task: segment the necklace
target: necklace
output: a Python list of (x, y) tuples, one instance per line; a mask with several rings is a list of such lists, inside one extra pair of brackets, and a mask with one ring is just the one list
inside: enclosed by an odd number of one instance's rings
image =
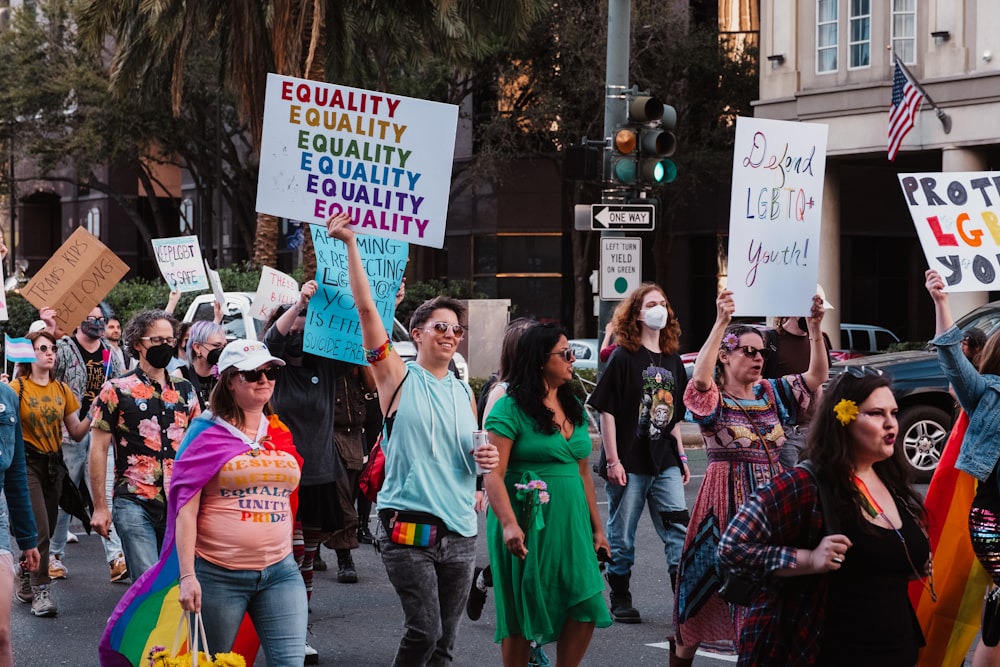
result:
[(650, 366), (654, 367), (656, 370), (655, 380), (657, 384), (662, 384), (663, 380), (661, 369), (662, 367), (662, 352), (657, 352), (657, 360), (654, 361), (652, 352), (644, 346), (648, 356), (649, 356)]

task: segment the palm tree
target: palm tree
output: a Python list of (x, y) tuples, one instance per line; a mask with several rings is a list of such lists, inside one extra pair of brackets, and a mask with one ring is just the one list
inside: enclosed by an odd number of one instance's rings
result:
[[(114, 42), (110, 73), (113, 93), (124, 96), (151, 95), (148, 82), (170, 80), (174, 113), (179, 112), (185, 74), (185, 54), (192, 41), (209, 33), (219, 37), (220, 79), (236, 97), (241, 118), (249, 127), (255, 151), (259, 152), (266, 79), (268, 72), (388, 91), (391, 78), (433, 57), (459, 72), (471, 72), (476, 61), (494, 50), (516, 41), (550, 4), (552, 0), (397, 0), (391, 3), (368, 0), (163, 0), (156, 2), (122, 2), (118, 0), (84, 0), (79, 29), (92, 48), (102, 49), (110, 35)], [(279, 219), (258, 214), (254, 256), (255, 265), (275, 265)]]

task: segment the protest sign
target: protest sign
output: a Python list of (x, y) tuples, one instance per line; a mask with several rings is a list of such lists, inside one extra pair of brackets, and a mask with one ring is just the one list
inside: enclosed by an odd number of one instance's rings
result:
[(284, 304), (295, 304), (298, 299), (300, 290), (297, 281), (289, 275), (264, 265), (261, 276), (251, 308), (251, 317), (263, 321), (267, 320), (274, 308)]
[(272, 74), (267, 79), (256, 211), (321, 225), (328, 216), (345, 211), (351, 216), (357, 233), (384, 237), (436, 248), (442, 248), (448, 205), (458, 110), (458, 106)]
[(197, 235), (176, 237), (152, 240), (152, 247), (162, 276), (171, 289), (180, 292), (201, 291), (209, 288)]
[(220, 277), (217, 271), (212, 269), (206, 260), (204, 265), (209, 283), (213, 292), (215, 299), (220, 305), (225, 313), (227, 301), (222, 286)]
[[(304, 335), (304, 351), (326, 357), (363, 365), (367, 365), (363, 351), (360, 324), (349, 282), (346, 246), (341, 242), (327, 236), (325, 227), (312, 224), (309, 228), (316, 251), (318, 291), (310, 300)], [(407, 264), (409, 245), (403, 242), (372, 236), (356, 236), (357, 242), (376, 305), (386, 331), (392, 332), (395, 309), (395, 298)]]
[[(6, 299), (6, 292), (4, 289), (0, 289), (0, 321), (7, 321), (9, 317), (8, 309)], [(5, 281), (2, 262), (0, 262), (0, 286), (3, 286)]]
[(807, 315), (818, 283), (820, 229), (828, 127), (821, 124), (738, 117), (734, 153), (728, 260), (728, 287), (733, 291), (737, 315)]
[(1000, 172), (933, 172), (924, 173), (899, 174), (898, 178), (929, 267), (940, 272), (946, 283), (946, 292), (1000, 290)]
[(50, 259), (21, 290), (21, 294), (36, 308), (51, 307), (56, 311), (55, 320), (63, 331), (71, 333), (129, 270), (128, 266), (92, 234), (82, 227), (78, 227)]

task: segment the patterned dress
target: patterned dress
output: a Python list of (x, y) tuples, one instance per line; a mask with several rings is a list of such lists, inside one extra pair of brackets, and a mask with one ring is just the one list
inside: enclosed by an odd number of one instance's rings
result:
[[(683, 645), (693, 645), (706, 642), (719, 643), (734, 651), (742, 620), (743, 611), (723, 601), (717, 592), (721, 584), (717, 571), (717, 551), (721, 534), (738, 507), (782, 470), (777, 455), (786, 437), (780, 423), (794, 413), (808, 413), (813, 397), (801, 375), (789, 375), (777, 380), (766, 380), (754, 385), (754, 399), (738, 399), (723, 395), (714, 383), (706, 392), (699, 391), (689, 382), (684, 396), (689, 418), (698, 423), (705, 442), (708, 464), (691, 516), (678, 571), (678, 587), (674, 612), (678, 641)], [(766, 443), (765, 451), (758, 430)]]

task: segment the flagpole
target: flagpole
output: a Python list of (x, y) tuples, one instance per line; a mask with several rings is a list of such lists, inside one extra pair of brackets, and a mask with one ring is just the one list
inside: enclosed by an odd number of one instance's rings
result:
[(917, 89), (935, 112), (937, 117), (942, 124), (945, 134), (950, 134), (952, 126), (952, 121), (950, 115), (945, 112), (936, 104), (916, 78), (910, 71), (900, 58), (893, 51), (893, 57), (895, 61), (906, 74), (910, 81)]

